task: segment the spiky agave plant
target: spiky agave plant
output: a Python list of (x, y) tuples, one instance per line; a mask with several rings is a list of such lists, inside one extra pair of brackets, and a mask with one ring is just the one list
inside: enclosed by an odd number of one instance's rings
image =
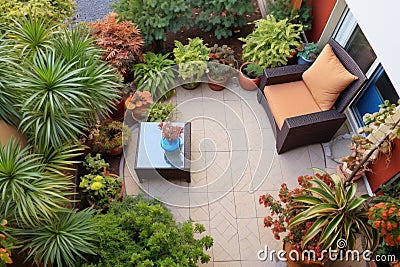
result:
[(290, 228), (306, 222), (313, 222), (312, 226), (308, 229), (303, 238), (301, 246), (305, 248), (308, 242), (318, 235), (321, 235), (318, 242), (324, 250), (331, 247), (335, 248), (339, 239), (345, 239), (347, 243), (347, 249), (354, 249), (356, 244), (356, 239), (359, 234), (363, 234), (367, 242), (367, 246), (372, 252), (376, 249), (379, 241), (378, 232), (368, 224), (368, 210), (365, 201), (370, 197), (367, 195), (356, 196), (357, 184), (353, 184), (349, 187), (345, 187), (345, 182), (343, 178), (336, 174), (332, 174), (331, 177), (334, 184), (334, 190), (331, 190), (324, 182), (317, 178), (311, 179), (314, 185), (304, 190), (310, 194), (293, 197), (301, 206), (304, 210), (295, 216), (290, 222), (288, 226)]

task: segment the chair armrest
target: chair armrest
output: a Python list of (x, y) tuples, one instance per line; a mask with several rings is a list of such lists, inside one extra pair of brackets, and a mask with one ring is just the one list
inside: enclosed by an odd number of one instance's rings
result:
[(303, 72), (309, 68), (310, 64), (298, 64), (296, 65), (290, 65), (274, 68), (265, 69), (263, 75), (260, 85), (260, 89), (263, 90), (263, 88), (267, 85), (271, 85), (275, 84), (291, 82), (301, 80)]
[(305, 145), (323, 142), (328, 142), (334, 135), (346, 119), (346, 116), (340, 113), (336, 110), (328, 110), (294, 117), (285, 119), (282, 129), (278, 130), (276, 144), (277, 150), (279, 154), (294, 148)]
[(313, 125), (317, 125), (331, 121), (346, 119), (346, 116), (340, 113), (336, 110), (326, 110), (328, 111), (324, 111), (307, 114), (289, 118), (285, 119), (284, 126), (283, 124), (282, 129), (285, 127), (289, 128), (293, 128), (306, 126)]

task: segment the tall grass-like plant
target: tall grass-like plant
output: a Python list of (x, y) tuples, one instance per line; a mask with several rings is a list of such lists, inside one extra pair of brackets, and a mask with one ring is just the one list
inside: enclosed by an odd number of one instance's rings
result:
[(137, 82), (137, 87), (142, 91), (149, 91), (152, 95), (153, 99), (158, 99), (163, 96), (167, 94), (168, 96), (170, 95), (169, 90), (175, 87), (175, 69), (171, 68), (174, 64), (173, 60), (168, 59), (169, 53), (164, 55), (160, 54), (156, 54), (149, 52), (144, 55), (144, 62), (136, 64), (133, 68), (134, 76)]
[(0, 213), (10, 220), (11, 224), (24, 225), (33, 225), (45, 219), (52, 220), (55, 216), (55, 212), (63, 208), (63, 205), (69, 202), (67, 196), (72, 194), (71, 191), (73, 185), (69, 179), (62, 175), (50, 175), (41, 161), (41, 156), (37, 154), (29, 154), (30, 146), (21, 149), (18, 143), (11, 139), (0, 149), (0, 194), (1, 198), (0, 205)]
[(66, 210), (57, 212), (56, 217), (51, 220), (46, 221), (39, 224), (30, 229), (16, 231), (16, 235), (23, 238), (22, 242), (27, 244), (23, 249), (29, 252), (27, 259), (33, 259), (43, 264), (43, 266), (70, 266), (72, 267), (77, 266), (77, 259), (85, 260), (85, 255), (90, 254), (95, 254), (94, 250), (95, 248), (93, 244), (95, 231), (94, 232), (95, 225), (92, 220), (93, 209), (86, 209), (81, 211)]

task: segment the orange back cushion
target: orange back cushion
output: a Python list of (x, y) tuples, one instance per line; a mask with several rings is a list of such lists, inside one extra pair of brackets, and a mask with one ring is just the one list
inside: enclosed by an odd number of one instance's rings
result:
[(333, 106), (340, 93), (352, 82), (359, 78), (350, 73), (341, 63), (334, 53), (330, 45), (328, 43), (322, 51), (311, 67), (303, 73), (302, 77), (304, 81), (321, 110), (330, 110)]

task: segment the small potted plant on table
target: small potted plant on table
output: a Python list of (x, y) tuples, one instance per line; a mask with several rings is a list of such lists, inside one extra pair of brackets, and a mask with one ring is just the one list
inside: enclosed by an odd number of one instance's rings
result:
[(259, 65), (255, 63), (247, 62), (243, 64), (242, 64), (239, 70), (239, 82), (242, 88), (246, 90), (256, 90), (260, 82), (262, 74), (263, 74), (263, 68)]
[(178, 65), (178, 72), (183, 81), (182, 87), (186, 89), (193, 89), (199, 86), (201, 78), (204, 74), (207, 68), (207, 61), (209, 58), (209, 54), (210, 50), (207, 46), (203, 44), (203, 40), (199, 37), (193, 38), (195, 39), (188, 38), (189, 41), (187, 45), (183, 45), (180, 41), (175, 41), (175, 47), (173, 50), (175, 61)]
[(168, 122), (162, 122), (157, 125), (162, 132), (161, 146), (165, 151), (170, 152), (177, 150), (180, 146), (180, 137), (183, 131), (183, 127), (175, 125), (174, 126), (171, 122), (167, 121)]

